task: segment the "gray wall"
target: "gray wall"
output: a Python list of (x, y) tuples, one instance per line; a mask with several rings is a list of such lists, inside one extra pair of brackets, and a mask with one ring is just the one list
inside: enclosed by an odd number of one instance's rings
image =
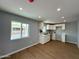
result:
[[(18, 16), (8, 13), (4, 12), (1, 11), (0, 14), (0, 50), (1, 48), (0, 54), (0, 56), (2, 52), (2, 54), (6, 54), (17, 50), (28, 46), (38, 42), (39, 40), (39, 31), (37, 30), (39, 30), (38, 26), (38, 22), (31, 19)], [(29, 38), (25, 38), (17, 40), (10, 40), (11, 28), (11, 22), (12, 20), (21, 22), (26, 23), (28, 23), (30, 27), (29, 31), (30, 29), (30, 37)]]
[(72, 22), (66, 23), (66, 31), (65, 29), (66, 35), (66, 42), (74, 43), (77, 44), (77, 21)]
[[(0, 39), (1, 41), (2, 37), (2, 27), (1, 24), (2, 26), (2, 21), (0, 18)], [(2, 42), (0, 41), (0, 55), (3, 53), (1, 53), (2, 49)], [(0, 17), (1, 18), (1, 14)]]
[(78, 40), (77, 45), (78, 43), (78, 49), (79, 47), (79, 20), (77, 23), (77, 28), (78, 26), (77, 30), (78, 29), (77, 35), (78, 37), (77, 36)]

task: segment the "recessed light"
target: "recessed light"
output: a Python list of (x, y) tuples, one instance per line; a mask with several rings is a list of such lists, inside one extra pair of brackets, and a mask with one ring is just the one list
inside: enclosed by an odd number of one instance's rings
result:
[(63, 21), (66, 22), (66, 20)]
[(40, 15), (38, 18), (42, 18)]
[(65, 16), (61, 17), (61, 18), (65, 18), (63, 17)]
[(23, 8), (18, 8), (21, 10), (23, 10)]
[(58, 8), (57, 11), (61, 11), (61, 8)]

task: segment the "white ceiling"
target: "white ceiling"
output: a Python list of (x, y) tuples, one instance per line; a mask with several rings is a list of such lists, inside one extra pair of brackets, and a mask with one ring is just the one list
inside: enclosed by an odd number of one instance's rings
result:
[[(74, 16), (78, 14), (79, 12), (79, 0), (34, 0), (34, 2), (32, 3), (28, 3), (27, 0), (0, 0), (0, 9), (5, 10), (5, 11), (20, 15), (26, 17), (32, 18), (38, 20), (38, 21), (43, 20), (53, 22), (63, 22), (64, 20), (64, 19), (60, 18), (63, 16), (65, 17), (65, 20), (66, 20), (69, 21), (73, 21), (76, 19), (66, 19), (71, 17), (74, 18), (71, 16)], [(57, 12), (57, 8), (61, 8), (61, 11), (59, 12)], [(19, 8), (23, 8), (22, 12), (20, 9), (19, 11)], [(39, 16), (43, 17), (40, 19), (37, 17)]]

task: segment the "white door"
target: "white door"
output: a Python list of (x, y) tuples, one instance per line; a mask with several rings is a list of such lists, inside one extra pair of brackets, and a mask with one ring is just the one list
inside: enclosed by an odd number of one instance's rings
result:
[(62, 41), (62, 28), (63, 27), (60, 26), (56, 27), (56, 40)]

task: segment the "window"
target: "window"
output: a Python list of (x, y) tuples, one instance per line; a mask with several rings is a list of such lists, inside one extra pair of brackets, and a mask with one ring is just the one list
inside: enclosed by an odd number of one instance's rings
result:
[(30, 35), (28, 34), (29, 30), (28, 32), (29, 28), (28, 30), (29, 25), (27, 24), (22, 24), (22, 37), (28, 37)]
[(30, 36), (29, 35), (29, 30), (28, 32), (29, 28), (29, 24), (25, 24), (20, 22), (12, 21), (11, 24), (11, 40), (21, 39), (22, 38)]
[(21, 23), (20, 22), (16, 22), (12, 21), (11, 24), (11, 40), (18, 39), (22, 38), (21, 37)]

